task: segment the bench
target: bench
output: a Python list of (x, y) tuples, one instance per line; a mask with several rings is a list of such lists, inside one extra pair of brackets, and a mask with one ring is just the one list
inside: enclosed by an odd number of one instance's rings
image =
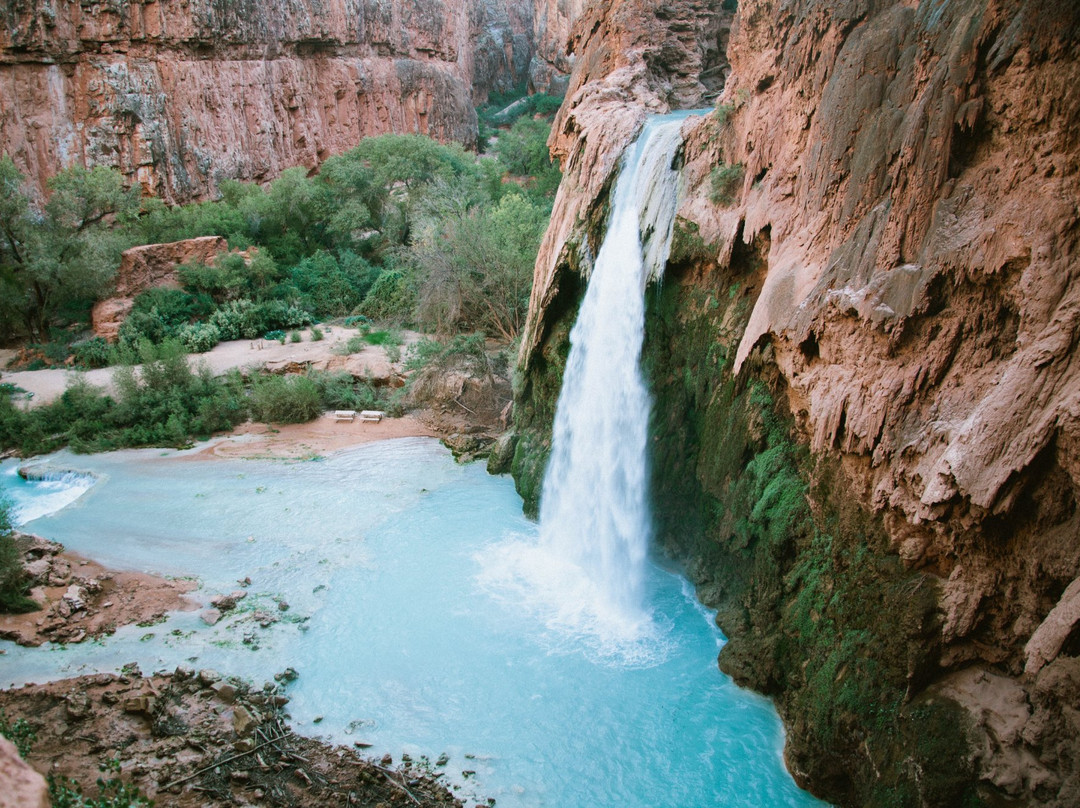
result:
[(333, 412), (333, 420), (340, 422), (351, 422), (355, 419), (357, 412), (353, 410), (337, 410)]
[(361, 421), (378, 423), (385, 417), (386, 413), (383, 411), (366, 410), (361, 412), (360, 415)]

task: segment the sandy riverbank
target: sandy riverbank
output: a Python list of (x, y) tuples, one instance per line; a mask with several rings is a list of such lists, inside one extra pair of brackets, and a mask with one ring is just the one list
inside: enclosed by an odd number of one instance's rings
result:
[[(310, 329), (300, 330), (301, 342), (296, 342), (259, 339), (222, 342), (206, 353), (190, 355), (189, 360), (194, 367), (204, 363), (215, 374), (222, 374), (235, 368), (245, 373), (256, 371), (282, 372), (286, 370), (311, 368), (333, 371), (346, 371), (358, 376), (368, 376), (376, 380), (389, 381), (403, 372), (400, 361), (392, 361), (384, 346), (367, 345), (355, 353), (345, 354), (345, 345), (362, 332), (354, 328), (322, 325), (323, 339), (312, 342)], [(49, 368), (40, 370), (0, 371), (0, 383), (11, 383), (29, 394), (20, 398), (28, 406), (36, 406), (57, 399), (73, 381), (80, 378), (92, 385), (111, 391), (113, 368), (77, 371), (66, 368)], [(409, 346), (421, 338), (416, 332), (401, 332), (404, 343), (401, 352), (403, 356)], [(0, 368), (15, 355), (13, 350), (0, 351)]]

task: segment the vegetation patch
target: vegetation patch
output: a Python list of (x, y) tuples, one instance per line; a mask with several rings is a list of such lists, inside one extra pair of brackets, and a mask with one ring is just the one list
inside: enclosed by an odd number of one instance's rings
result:
[(737, 256), (729, 270), (718, 270), (695, 249), (686, 249), (682, 264), (670, 267), (662, 289), (650, 297), (645, 362), (655, 395), (652, 433), (655, 516), (658, 538), (670, 554), (684, 561), (703, 601), (718, 610), (718, 622), (730, 639), (720, 655), (720, 667), (741, 683), (773, 697), (788, 727), (788, 760), (822, 796), (843, 804), (876, 805), (970, 804), (976, 799), (964, 725), (946, 702), (924, 703), (915, 698), (935, 670), (939, 621), (937, 584), (932, 577), (906, 569), (890, 548), (879, 518), (862, 509), (834, 459), (809, 455), (789, 413), (784, 384), (767, 345), (754, 350), (737, 378), (731, 373), (734, 353), (756, 296), (753, 256)]

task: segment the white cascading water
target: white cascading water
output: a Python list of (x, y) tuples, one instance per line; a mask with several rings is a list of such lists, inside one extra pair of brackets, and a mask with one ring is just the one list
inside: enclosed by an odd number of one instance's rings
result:
[(651, 118), (626, 155), (615, 188), (609, 227), (596, 260), (571, 338), (571, 346), (555, 417), (552, 451), (543, 486), (540, 509), (541, 544), (554, 557), (574, 563), (589, 583), (592, 618), (629, 639), (647, 625), (642, 588), (651, 522), (648, 500), (647, 432), (651, 402), (640, 368), (645, 315), (644, 292), (649, 280), (659, 280), (666, 262), (679, 191), (679, 173), (671, 167), (681, 142), (681, 124), (689, 112)]

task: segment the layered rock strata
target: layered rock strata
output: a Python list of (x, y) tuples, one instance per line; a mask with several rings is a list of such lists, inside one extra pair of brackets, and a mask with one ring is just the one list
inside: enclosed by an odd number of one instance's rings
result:
[[(667, 547), (682, 557), (731, 638), (720, 664), (740, 680), (774, 696), (789, 727), (788, 764), (804, 784), (841, 804), (952, 805), (977, 800), (1065, 806), (1079, 801), (1080, 553), (1077, 339), (1080, 334), (1080, 178), (1080, 9), (1042, 1), (791, 3), (743, 0), (731, 28), (729, 79), (712, 114), (686, 126), (685, 173), (689, 184), (667, 279), (654, 302), (647, 358), (660, 405), (654, 418), (658, 530)], [(678, 30), (663, 27), (643, 4), (627, 0), (594, 8), (575, 28), (576, 70), (551, 146), (563, 161), (566, 177), (540, 260), (523, 348), (517, 477), (526, 499), (535, 498), (551, 408), (581, 285), (600, 237), (607, 191), (619, 155), (647, 112), (697, 105), (721, 4), (688, 2), (678, 7)]]
[(329, 155), (351, 148), (364, 136), (393, 132), (422, 133), (447, 141), (474, 143), (477, 129), (474, 107), (493, 88), (507, 89), (526, 80), (532, 55), (532, 3), (513, 0), (327, 0), (215, 2), (211, 0), (117, 0), (101, 3), (31, 0), (8, 0), (0, 11), (5, 20), (0, 35), (0, 147), (39, 187), (60, 168), (71, 164), (115, 166), (149, 192), (175, 202), (214, 194), (221, 179), (266, 181), (295, 164), (314, 168)]

